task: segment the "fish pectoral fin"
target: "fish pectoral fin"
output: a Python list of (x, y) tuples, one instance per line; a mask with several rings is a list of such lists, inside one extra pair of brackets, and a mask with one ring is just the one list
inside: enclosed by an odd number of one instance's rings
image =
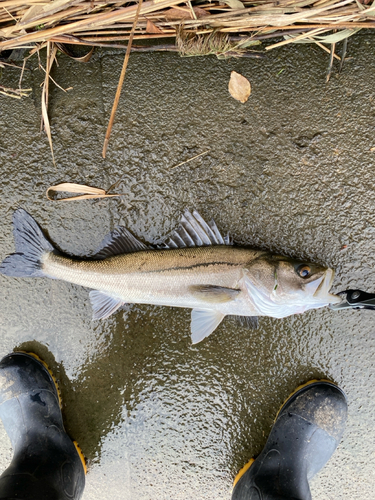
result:
[(212, 333), (216, 329), (223, 319), (225, 315), (219, 311), (207, 309), (193, 309), (191, 315), (191, 335), (192, 343), (195, 344), (201, 341)]
[(141, 242), (124, 227), (118, 227), (108, 235), (105, 237), (100, 246), (96, 251), (92, 258), (99, 260), (118, 255), (146, 250), (149, 250), (148, 246)]
[(228, 302), (234, 300), (238, 295), (242, 291), (239, 289), (235, 289), (217, 286), (215, 285), (193, 285), (189, 287), (190, 293), (195, 297), (206, 302), (213, 303), (219, 303)]
[(125, 304), (124, 302), (115, 297), (110, 296), (103, 292), (96, 290), (92, 290), (89, 294), (92, 306), (93, 312), (92, 319), (95, 320), (104, 319), (108, 317), (116, 311), (120, 307)]

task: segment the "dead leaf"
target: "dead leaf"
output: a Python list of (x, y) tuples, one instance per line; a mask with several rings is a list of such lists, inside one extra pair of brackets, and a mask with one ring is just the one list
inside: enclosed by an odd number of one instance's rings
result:
[(23, 16), (20, 20), (20, 24), (25, 23), (30, 19), (42, 13), (43, 13), (43, 5), (33, 5), (28, 9), (26, 10)]
[(164, 33), (161, 29), (156, 26), (153, 22), (147, 19), (146, 33), (156, 34), (160, 34)]
[[(166, 19), (171, 19), (169, 20), (178, 19), (176, 20), (183, 19), (192, 19), (191, 10), (187, 8), (182, 9), (182, 8), (177, 9), (175, 8), (171, 8), (166, 11), (165, 15)], [(196, 15), (197, 18), (201, 18), (209, 15), (211, 14), (204, 9), (198, 7), (194, 7), (194, 11)]]
[(248, 99), (251, 93), (251, 87), (250, 83), (247, 78), (236, 72), (232, 70), (228, 88), (228, 89), (233, 98), (234, 98), (244, 104)]
[[(115, 194), (109, 194), (110, 191), (117, 186), (119, 182), (118, 182), (113, 185), (106, 191), (104, 189), (91, 187), (89, 186), (72, 183), (63, 183), (53, 186), (49, 187), (46, 192), (46, 196), (48, 200), (53, 201), (69, 201), (100, 198), (113, 197), (123, 196), (123, 193)], [(51, 196), (51, 192), (84, 193), (78, 196), (67, 197), (63, 198), (58, 198)]]
[(95, 47), (92, 47), (86, 54), (78, 56), (74, 55), (72, 51), (69, 46), (61, 43), (55, 43), (55, 44), (61, 52), (78, 62), (82, 62), (84, 63), (89, 62), (93, 53)]

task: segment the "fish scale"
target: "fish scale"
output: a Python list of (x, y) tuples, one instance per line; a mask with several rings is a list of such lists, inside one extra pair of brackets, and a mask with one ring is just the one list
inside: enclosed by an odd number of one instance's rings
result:
[[(59, 279), (112, 294), (124, 302), (133, 303), (153, 304), (178, 307), (201, 308), (207, 307), (207, 301), (195, 297), (189, 292), (189, 288), (194, 285), (208, 284), (228, 288), (236, 288), (243, 277), (244, 269), (247, 263), (258, 257), (262, 253), (253, 250), (226, 246), (215, 246), (152, 251), (147, 251), (117, 256), (100, 261), (79, 261), (51, 253), (46, 254), (42, 268), (44, 273), (52, 278)], [(231, 314), (240, 314), (238, 302)]]

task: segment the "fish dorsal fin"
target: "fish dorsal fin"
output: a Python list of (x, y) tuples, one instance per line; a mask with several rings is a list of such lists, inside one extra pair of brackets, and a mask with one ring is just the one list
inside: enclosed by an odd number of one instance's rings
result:
[(193, 309), (191, 315), (191, 335), (192, 343), (195, 344), (201, 341), (212, 333), (222, 321), (225, 315), (218, 311), (210, 309)]
[(94, 259), (101, 260), (109, 257), (126, 253), (142, 251), (150, 248), (136, 238), (124, 227), (118, 227), (108, 235), (104, 239), (99, 247), (93, 256)]
[(104, 319), (108, 317), (116, 311), (120, 307), (125, 303), (117, 298), (106, 294), (106, 293), (96, 290), (92, 290), (89, 294), (92, 306), (93, 312), (92, 319), (95, 320)]
[(241, 291), (240, 289), (236, 289), (224, 287), (213, 285), (191, 285), (189, 288), (190, 293), (194, 296), (206, 302), (211, 303), (222, 303), (231, 301), (235, 299)]
[(164, 244), (164, 248), (178, 248), (193, 247), (217, 245), (232, 245), (229, 236), (223, 237), (212, 219), (209, 223), (206, 223), (199, 213), (195, 209), (192, 213), (186, 209), (181, 219), (179, 228), (173, 232), (169, 238)]

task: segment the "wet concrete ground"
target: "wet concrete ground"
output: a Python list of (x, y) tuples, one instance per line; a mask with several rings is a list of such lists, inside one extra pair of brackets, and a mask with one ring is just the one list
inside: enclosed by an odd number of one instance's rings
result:
[[(349, 59), (341, 76), (335, 74), (328, 85), (324, 82), (328, 56), (316, 46), (293, 46), (269, 52), (265, 60), (218, 60), (212, 57), (183, 59), (173, 54), (132, 55), (106, 160), (101, 157), (102, 144), (124, 55), (97, 53), (89, 64), (81, 65), (61, 55), (52, 77), (69, 92), (52, 89), (49, 107), (57, 167), (53, 166), (46, 137), (40, 134), (40, 83), (44, 77), (38, 70), (25, 72), (24, 88), (33, 88), (32, 96), (19, 102), (0, 95), (1, 259), (14, 250), (10, 219), (15, 208), (21, 205), (33, 215), (61, 250), (81, 255), (95, 249), (106, 234), (121, 223), (146, 242), (156, 242), (176, 226), (183, 208), (197, 208), (205, 218), (214, 217), (221, 231), (230, 230), (235, 241), (326, 264), (336, 269), (335, 291), (356, 287), (375, 292), (374, 241), (375, 138), (374, 37), (358, 35), (349, 41)], [(281, 320), (261, 318), (259, 330), (249, 330), (228, 319), (202, 344), (190, 345), (190, 311), (139, 305), (101, 322), (92, 322), (87, 290), (63, 282), (40, 279), (0, 278), (0, 356), (19, 349), (34, 351), (47, 361), (57, 376), (63, 395), (66, 429), (79, 442), (90, 464), (84, 499), (174, 499), (229, 499), (233, 476), (264, 444), (279, 406), (296, 386), (313, 378), (330, 378), (347, 392), (349, 407), (347, 429), (338, 451), (311, 484), (314, 499), (372, 499), (375, 476), (375, 391), (374, 386), (375, 312), (318, 310)], [(57, 204), (45, 200), (46, 187), (66, 180), (106, 188), (121, 179), (122, 199)], [(229, 97), (227, 83), (233, 69), (250, 79), (253, 90), (249, 101), (243, 105)], [(0, 470), (5, 469), (12, 455), (8, 438), (0, 426)], [(18, 70), (5, 70), (1, 74), (1, 85), (16, 86)], [(209, 149), (210, 153), (178, 168), (171, 167)]]

